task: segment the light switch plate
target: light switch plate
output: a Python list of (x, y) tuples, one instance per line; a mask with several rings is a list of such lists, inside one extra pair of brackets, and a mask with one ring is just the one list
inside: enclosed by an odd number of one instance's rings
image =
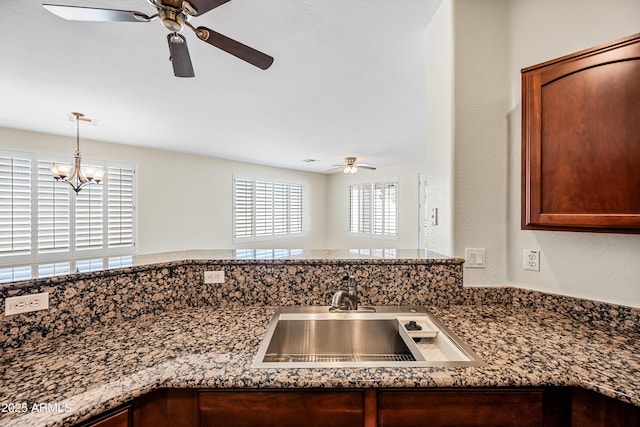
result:
[(485, 268), (485, 263), (486, 253), (485, 248), (465, 248), (465, 262), (464, 266), (467, 268)]
[(438, 208), (432, 208), (430, 214), (431, 226), (437, 226), (438, 224)]

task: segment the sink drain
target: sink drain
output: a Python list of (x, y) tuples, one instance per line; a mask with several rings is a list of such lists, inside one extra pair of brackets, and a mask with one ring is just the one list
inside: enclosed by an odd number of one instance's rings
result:
[(417, 360), (410, 354), (341, 354), (339, 355), (325, 354), (266, 354), (263, 362), (302, 362), (315, 363), (338, 362), (369, 362), (382, 361), (407, 362)]

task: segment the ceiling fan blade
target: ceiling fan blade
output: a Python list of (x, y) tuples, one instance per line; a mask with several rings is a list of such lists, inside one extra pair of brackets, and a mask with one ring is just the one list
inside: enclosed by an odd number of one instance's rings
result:
[(167, 35), (170, 53), (170, 59), (172, 63), (175, 77), (194, 77), (195, 75), (189, 53), (186, 40), (182, 35), (174, 33)]
[(374, 167), (368, 165), (360, 164), (356, 164), (355, 166), (362, 169), (375, 170), (378, 168)]
[(66, 20), (83, 21), (118, 22), (148, 22), (152, 18), (143, 13), (134, 11), (95, 8), (47, 4), (43, 4), (43, 7), (52, 13)]
[(200, 39), (224, 51), (261, 69), (266, 70), (272, 65), (274, 58), (246, 45), (205, 27), (197, 27), (196, 33)]
[(194, 16), (200, 16), (209, 11), (228, 2), (229, 0), (189, 0), (189, 3), (195, 8), (197, 12)]

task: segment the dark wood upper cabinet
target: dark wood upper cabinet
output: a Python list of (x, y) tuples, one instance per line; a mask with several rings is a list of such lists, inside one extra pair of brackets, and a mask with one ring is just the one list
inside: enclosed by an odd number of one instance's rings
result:
[(527, 68), (522, 71), (522, 229), (607, 232), (622, 233), (640, 233), (640, 33), (629, 37)]

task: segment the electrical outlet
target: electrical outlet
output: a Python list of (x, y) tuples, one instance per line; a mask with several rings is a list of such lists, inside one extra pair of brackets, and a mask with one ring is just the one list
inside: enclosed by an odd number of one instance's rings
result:
[(523, 257), (523, 269), (526, 270), (536, 271), (540, 271), (540, 250), (535, 250), (528, 249), (524, 250)]
[(5, 315), (12, 315), (20, 313), (24, 313), (49, 309), (49, 293), (41, 293), (37, 294), (32, 294), (14, 297), (5, 298)]
[(225, 282), (224, 271), (225, 270), (220, 270), (218, 271), (205, 271), (204, 274), (204, 283), (207, 284), (220, 284)]

